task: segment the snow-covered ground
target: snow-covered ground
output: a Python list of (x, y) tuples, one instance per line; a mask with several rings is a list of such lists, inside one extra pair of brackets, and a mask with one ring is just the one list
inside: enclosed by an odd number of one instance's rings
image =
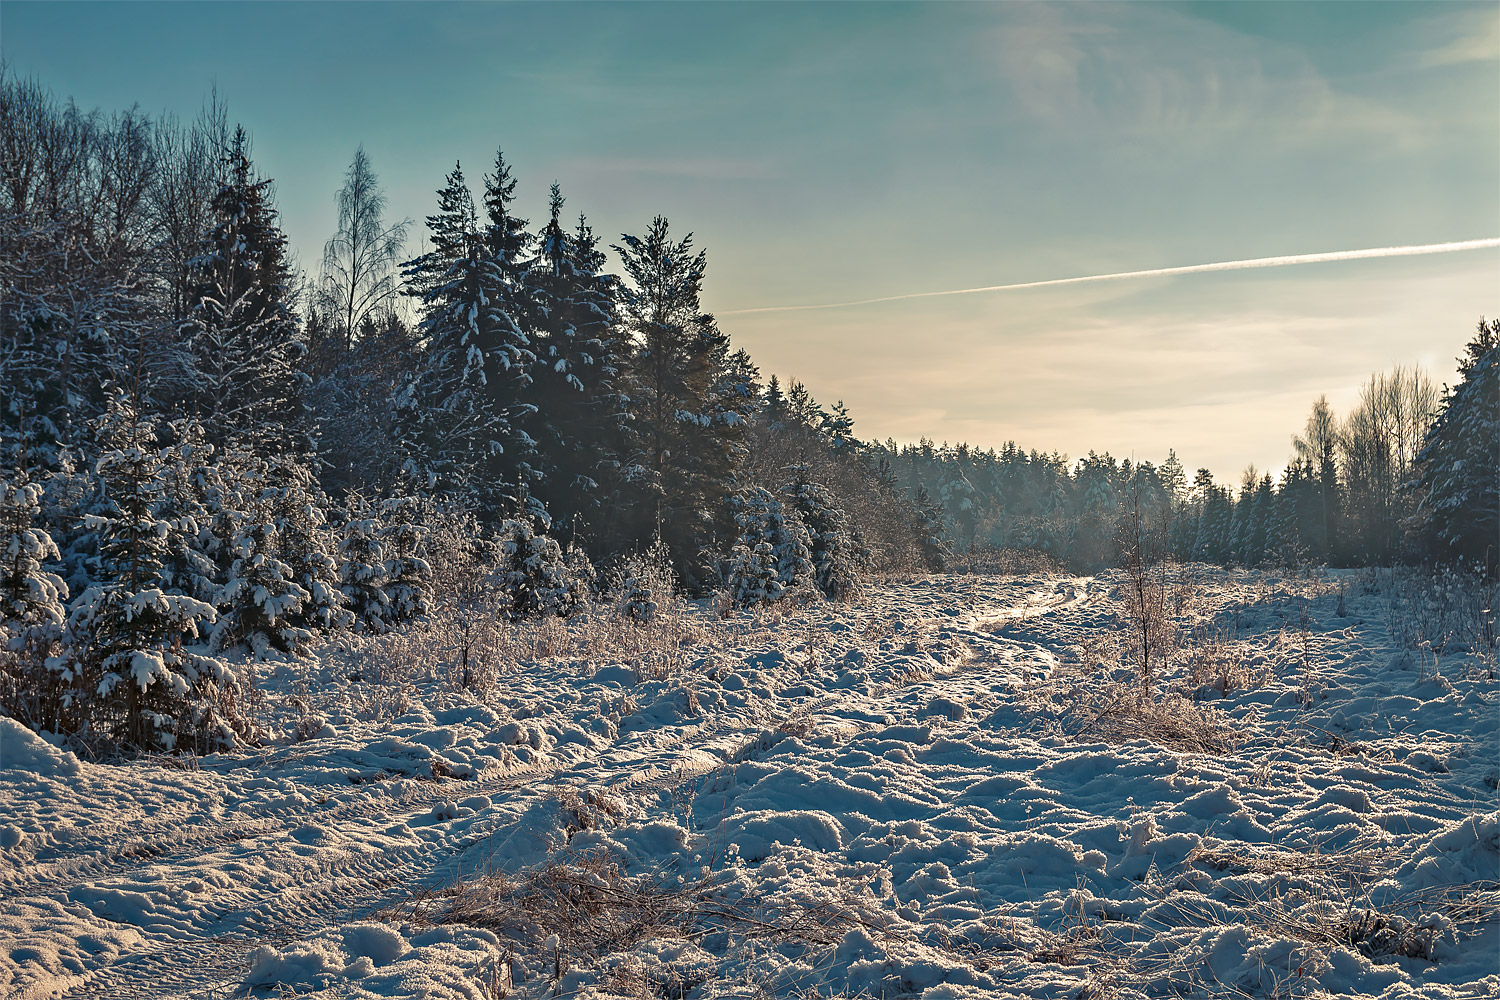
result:
[(87, 763), (0, 717), (0, 995), (10, 997), (407, 996), (480, 998), (609, 995), (685, 1000), (727, 996), (1301, 996), (1328, 993), (1456, 998), (1500, 995), (1498, 695), (1492, 651), (1474, 651), (1434, 619), (1449, 612), (1374, 573), (1292, 578), (1199, 569), (1182, 590), (1183, 646), (1147, 704), (1134, 699), (1117, 577), (942, 577), (882, 585), (861, 602), (718, 619), (706, 605), (675, 608), (651, 629), (584, 618), (520, 631), (502, 640), (503, 671), (478, 694), (453, 688), (441, 635), (344, 642), (305, 662), (266, 669), (260, 712), (274, 738), (248, 754), (121, 764)]

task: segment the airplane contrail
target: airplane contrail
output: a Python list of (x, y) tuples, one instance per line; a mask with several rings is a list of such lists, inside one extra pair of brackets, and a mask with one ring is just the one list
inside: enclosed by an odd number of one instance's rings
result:
[(1016, 283), (951, 290), (908, 293), (834, 303), (772, 306), (726, 310), (718, 314), (725, 315), (834, 309), (914, 299), (1027, 289), (1081, 283), (1135, 278), (1169, 276), (1207, 272), (1377, 258), (1423, 255), (1500, 247), (1500, 237), (1445, 243), (1388, 247), (1267, 257)]

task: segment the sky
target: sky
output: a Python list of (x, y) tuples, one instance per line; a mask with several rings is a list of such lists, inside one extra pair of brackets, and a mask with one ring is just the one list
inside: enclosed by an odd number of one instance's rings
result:
[(363, 144), (388, 193), (391, 215), (421, 224), (455, 159), (476, 188), (499, 146), (517, 174), (521, 215), (543, 222), (549, 183), (611, 243), (662, 214), (709, 253), (704, 305), (765, 373), (801, 379), (821, 402), (846, 401), (865, 439), (935, 440), (1161, 461), (1173, 447), (1185, 465), (1234, 481), (1247, 464), (1279, 471), (1318, 394), (1346, 412), (1372, 372), (1421, 363), (1442, 384), (1480, 317), (1500, 314), (1500, 249), (1132, 279), (801, 311), (740, 311), (1276, 256), (1500, 237), (1500, 3), (921, 4), (47, 3), (6, 0), (0, 7), (0, 48), (11, 69), (84, 106), (194, 116), (213, 86), (252, 135), (257, 168), (274, 178), (284, 225), (304, 267), (314, 269), (337, 218), (333, 199), (356, 147)]

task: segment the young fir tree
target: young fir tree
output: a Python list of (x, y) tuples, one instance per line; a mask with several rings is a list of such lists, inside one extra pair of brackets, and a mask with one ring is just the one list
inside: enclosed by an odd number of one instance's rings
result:
[(409, 620), (427, 615), (431, 612), (433, 592), (432, 567), (424, 557), (430, 532), (420, 515), (422, 503), (414, 497), (395, 497), (386, 499), (381, 506), (381, 525), (378, 538), (383, 555), (384, 588), (388, 601), (382, 624), (388, 628)]
[(1460, 383), (1443, 393), (1438, 413), (1417, 456), (1415, 488), (1423, 494), (1413, 520), (1416, 533), (1433, 557), (1443, 561), (1465, 560), (1494, 574), (1500, 527), (1500, 320), (1481, 321), (1460, 362)]
[(138, 402), (119, 395), (112, 400), (99, 435), (106, 449), (95, 467), (107, 499), (87, 521), (99, 540), (101, 580), (82, 594), (68, 617), (69, 647), (65, 677), (70, 682), (72, 708), (95, 730), (138, 747), (176, 748), (185, 738), (199, 747), (232, 745), (249, 730), (241, 721), (222, 711), (221, 695), (238, 681), (225, 661), (197, 652), (189, 645), (215, 617), (213, 606), (186, 595), (164, 592), (162, 568), (175, 546), (173, 522), (159, 517), (165, 489), (153, 425), (138, 411)]
[(61, 637), (68, 591), (60, 576), (45, 569), (45, 562), (60, 562), (60, 553), (51, 535), (39, 523), (42, 486), (28, 481), (22, 469), (12, 481), (0, 482), (0, 708), (34, 729), (59, 730), (61, 700), (57, 672), (48, 668), (47, 661)]
[(227, 179), (212, 202), (216, 225), (206, 238), (204, 252), (194, 263), (193, 304), (182, 332), (191, 353), (190, 400), (202, 417), (210, 440), (222, 449), (232, 441), (263, 457), (306, 452), (310, 446), (302, 408), (300, 362), (305, 350), (297, 319), (290, 307), (290, 268), (287, 258), (287, 240), (277, 224), (277, 213), (271, 202), (270, 180), (255, 180), (244, 129), (237, 130), (228, 155)]
[(314, 633), (342, 629), (353, 623), (353, 617), (340, 584), (337, 537), (327, 523), (327, 498), (317, 486), (310, 472), (299, 463), (282, 461), (271, 469), (278, 484), (273, 496), (280, 555), (291, 571), (292, 578), (307, 595), (307, 600), (288, 620), (291, 625)]
[(282, 558), (282, 492), (271, 480), (270, 469), (263, 463), (256, 463), (237, 484), (218, 531), (228, 531), (227, 552), (230, 562), (218, 602), (224, 613), (213, 637), (219, 648), (242, 644), (258, 657), (280, 653), (295, 654), (312, 642), (312, 633), (301, 625), (312, 596), (297, 580), (298, 572)]
[(829, 489), (808, 479), (806, 467), (800, 467), (793, 480), (783, 491), (787, 501), (803, 523), (809, 536), (809, 555), (813, 566), (816, 585), (823, 595), (831, 600), (850, 600), (861, 592), (870, 562), (870, 554), (857, 527)]
[(341, 588), (350, 611), (359, 625), (372, 632), (383, 631), (389, 614), (391, 601), (386, 589), (385, 549), (381, 536), (381, 522), (376, 516), (372, 501), (361, 492), (348, 494), (344, 501), (345, 515), (339, 530), (340, 548), (339, 568)]
[(528, 517), (507, 518), (498, 528), (499, 563), (497, 576), (506, 615), (513, 621), (539, 618), (551, 615), (566, 616), (575, 609), (584, 594), (584, 581), (575, 580), (562, 549), (556, 540), (538, 529), (537, 523)]
[(912, 500), (912, 532), (917, 539), (923, 568), (929, 572), (936, 573), (943, 571), (949, 553), (945, 538), (946, 534), (942, 506), (930, 497), (925, 487), (919, 485)]
[(731, 598), (738, 608), (773, 602), (786, 598), (804, 599), (817, 593), (817, 573), (812, 557), (812, 540), (798, 513), (762, 487), (753, 487), (736, 499), (736, 520), (740, 533), (730, 557), (728, 584)]
[(193, 418), (180, 418), (169, 423), (169, 434), (173, 443), (162, 451), (163, 498), (157, 514), (170, 525), (170, 544), (162, 570), (164, 585), (169, 591), (186, 594), (211, 604), (217, 594), (217, 566), (213, 556), (210, 501), (221, 491), (220, 468), (213, 462), (214, 452), (202, 423)]

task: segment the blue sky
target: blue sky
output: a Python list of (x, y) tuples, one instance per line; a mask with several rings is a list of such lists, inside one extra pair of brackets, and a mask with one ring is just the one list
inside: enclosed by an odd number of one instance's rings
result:
[[(7, 0), (0, 8), (0, 46), (13, 69), (84, 105), (194, 114), (213, 83), (253, 134), (258, 166), (276, 179), (285, 224), (304, 265), (313, 266), (334, 222), (333, 196), (355, 147), (363, 142), (389, 193), (392, 213), (421, 221), (455, 158), (475, 184), (500, 145), (517, 170), (523, 214), (541, 218), (550, 181), (610, 239), (662, 213), (708, 248), (710, 310), (818, 302), (1275, 255), (1500, 236), (1500, 7), (1492, 3), (932, 4), (41, 4)], [(822, 401), (846, 400), (863, 436), (943, 439), (1162, 459), (1168, 448), (1230, 480), (1248, 463), (1279, 469), (1314, 397), (1325, 391), (1342, 410), (1371, 371), (1421, 361), (1443, 381), (1479, 316), (1500, 313), (1500, 249), (1438, 256), (1361, 261), (892, 303), (829, 312), (724, 315), (723, 326), (769, 372), (802, 378)]]

